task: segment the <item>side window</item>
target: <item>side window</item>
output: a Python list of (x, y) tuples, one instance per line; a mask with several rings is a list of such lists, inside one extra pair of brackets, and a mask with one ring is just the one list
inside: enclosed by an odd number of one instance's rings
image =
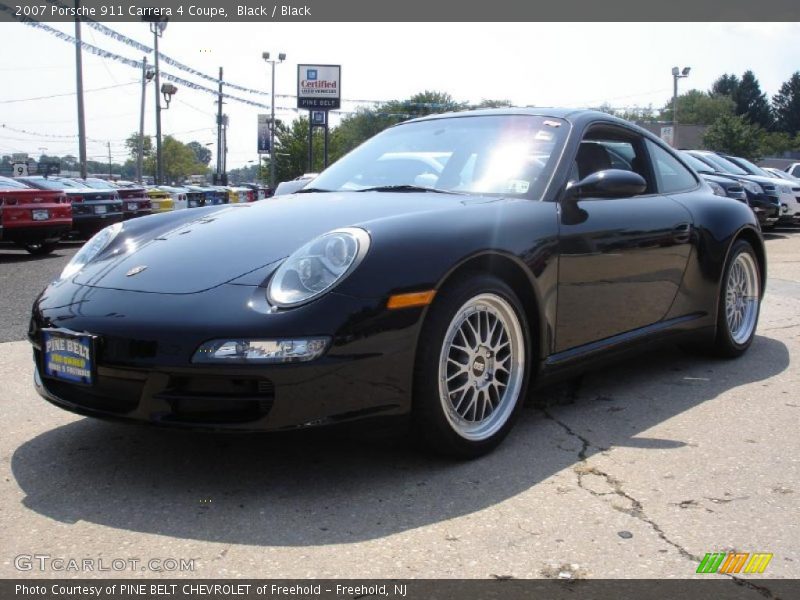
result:
[(646, 195), (654, 193), (656, 187), (645, 148), (643, 137), (625, 129), (611, 126), (599, 126), (588, 131), (581, 142), (570, 177), (571, 180), (580, 180), (592, 173), (607, 169), (616, 169), (632, 171), (642, 176), (647, 183)]
[(675, 193), (687, 191), (696, 187), (697, 181), (692, 173), (668, 152), (656, 144), (649, 140), (646, 141), (648, 150), (651, 155), (659, 192), (664, 193)]

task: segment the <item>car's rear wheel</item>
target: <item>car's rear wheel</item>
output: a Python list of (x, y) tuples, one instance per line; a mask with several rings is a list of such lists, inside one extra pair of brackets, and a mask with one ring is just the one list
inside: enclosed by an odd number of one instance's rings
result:
[(30, 242), (22, 244), (22, 246), (29, 254), (36, 256), (41, 256), (49, 254), (53, 252), (57, 245), (57, 243), (51, 242)]
[(732, 247), (723, 275), (718, 303), (717, 331), (714, 348), (717, 354), (724, 357), (737, 357), (743, 354), (751, 344), (755, 334), (760, 310), (761, 290), (761, 275), (757, 258), (751, 245), (746, 240), (737, 240)]
[(477, 275), (464, 280), (441, 292), (430, 310), (421, 338), (418, 353), (413, 417), (417, 434), (430, 448), (443, 453), (468, 458), (480, 456), (496, 447), (508, 433), (521, 409), (529, 372), (529, 333), (524, 311), (518, 297), (508, 285), (494, 276)]

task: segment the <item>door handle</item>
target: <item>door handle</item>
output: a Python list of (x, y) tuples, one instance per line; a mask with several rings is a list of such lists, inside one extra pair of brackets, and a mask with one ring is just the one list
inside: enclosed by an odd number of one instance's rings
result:
[(691, 223), (681, 223), (673, 228), (672, 234), (673, 240), (677, 243), (689, 243), (691, 236)]

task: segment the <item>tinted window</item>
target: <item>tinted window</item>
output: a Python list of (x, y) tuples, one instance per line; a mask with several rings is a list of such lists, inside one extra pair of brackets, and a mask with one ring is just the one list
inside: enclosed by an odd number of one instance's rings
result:
[(670, 153), (651, 141), (647, 140), (648, 149), (651, 155), (652, 161), (656, 176), (659, 192), (664, 193), (673, 193), (685, 191), (692, 189), (698, 185), (694, 175), (674, 157)]
[(747, 175), (748, 173), (733, 163), (715, 154), (708, 154), (704, 153), (700, 156), (705, 160), (715, 165), (720, 171), (731, 174), (740, 175)]
[(314, 180), (313, 187), (328, 190), (356, 190), (384, 186), (415, 186), (462, 193), (514, 195), (538, 197), (548, 182), (568, 129), (562, 120), (537, 116), (497, 115), (446, 118), (413, 122), (390, 128), (374, 137), (334, 164)]
[(701, 160), (690, 154), (685, 152), (681, 152), (682, 158), (694, 169), (699, 173), (714, 173), (714, 168)]

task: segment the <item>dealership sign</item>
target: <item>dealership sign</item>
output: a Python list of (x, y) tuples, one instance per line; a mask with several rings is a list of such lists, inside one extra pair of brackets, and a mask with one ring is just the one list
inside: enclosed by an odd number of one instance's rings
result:
[(298, 108), (303, 109), (331, 110), (340, 108), (341, 100), (340, 88), (341, 84), (341, 65), (306, 65), (300, 64), (298, 68)]
[(257, 150), (257, 154), (270, 154), (270, 117), (266, 114), (258, 114), (258, 127)]

